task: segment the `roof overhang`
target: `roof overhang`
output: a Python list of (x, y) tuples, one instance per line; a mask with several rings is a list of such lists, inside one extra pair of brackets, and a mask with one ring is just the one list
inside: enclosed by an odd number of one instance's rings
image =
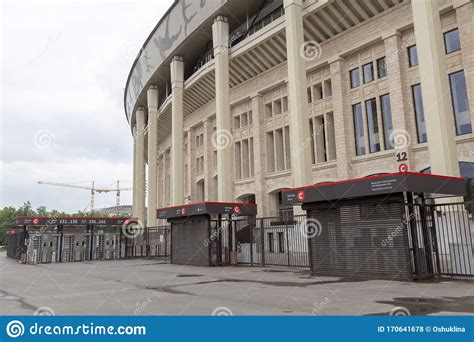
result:
[(283, 191), (283, 203), (287, 205), (296, 205), (301, 204), (367, 197), (382, 195), (398, 194), (406, 192), (429, 194), (461, 196), (465, 196), (467, 189), (467, 181), (462, 178), (411, 172), (395, 173), (352, 179), (329, 183), (318, 184), (309, 186), (290, 189)]
[(174, 206), (157, 209), (157, 219), (169, 219), (205, 215), (213, 215), (226, 214), (230, 215), (234, 214), (240, 216), (255, 216), (257, 213), (257, 209), (255, 204), (251, 203), (218, 202), (217, 202), (201, 202), (197, 203), (192, 203), (179, 206)]

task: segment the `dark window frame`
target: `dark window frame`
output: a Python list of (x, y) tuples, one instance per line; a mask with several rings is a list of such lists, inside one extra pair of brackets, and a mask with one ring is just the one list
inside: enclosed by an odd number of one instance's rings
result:
[[(466, 82), (464, 69), (462, 69), (455, 72), (449, 73), (448, 75), (450, 90), (451, 101), (455, 127), (456, 132), (456, 136), (462, 136), (460, 135), (470, 134), (473, 132), (472, 125), (472, 120), (470, 124), (471, 124), (470, 131), (468, 132), (463, 133), (458, 131), (458, 123), (456, 110), (454, 98), (453, 93), (453, 89), (452, 84), (453, 86), (452, 76), (457, 75), (455, 74), (463, 73), (466, 96), (468, 97), (467, 85)], [(467, 102), (467, 107), (469, 115), (469, 119), (470, 117), (470, 113), (469, 102)]]
[[(428, 142), (427, 141), (426, 123), (426, 119), (424, 122), (426, 139), (423, 142), (422, 136), (420, 136), (420, 128), (418, 122), (418, 113), (416, 107), (415, 91), (415, 87), (419, 86), (420, 88), (420, 95), (421, 93), (421, 85), (422, 84), (418, 83), (416, 84), (411, 85), (412, 99), (413, 106), (415, 117), (415, 121), (417, 137), (417, 141), (419, 144)], [(423, 99), (421, 97), (421, 103), (423, 110), (423, 118), (425, 119), (424, 111)]]
[[(408, 47), (407, 46), (408, 61), (409, 67), (414, 67), (418, 65), (419, 63), (418, 57), (417, 53), (417, 48), (416, 44), (415, 44)], [(414, 48), (416, 53), (416, 64), (411, 63), (413, 62), (411, 56), (410, 50)]]
[[(376, 98), (372, 98), (364, 101), (366, 116), (367, 129), (369, 144), (369, 153), (376, 153), (381, 151), (382, 149), (380, 138), (380, 134), (378, 118), (377, 107), (377, 102)], [(371, 137), (369, 117), (368, 105), (370, 105), (372, 104), (375, 106), (371, 109), (373, 110), (372, 115), (372, 120), (374, 121), (372, 124), (374, 128), (374, 135), (378, 134), (379, 135), (378, 144), (377, 142), (373, 142), (371, 141)], [(372, 145), (374, 145), (376, 150), (372, 150)]]
[(383, 134), (384, 144), (384, 148), (385, 150), (389, 150), (394, 149), (394, 143), (390, 141), (389, 142), (391, 133), (388, 133), (387, 124), (385, 116), (388, 113), (385, 113), (384, 109), (384, 105), (383, 98), (388, 97), (388, 103), (390, 110), (391, 128), (391, 132), (393, 132), (393, 117), (391, 107), (391, 102), (390, 93), (386, 93), (379, 96), (380, 106), (380, 110), (382, 122)]
[[(374, 81), (375, 79), (373, 63), (372, 61), (363, 65), (362, 66), (362, 71), (363, 84), (367, 84)], [(366, 78), (366, 74), (365, 69), (366, 71), (365, 67), (370, 65), (371, 80), (367, 81)]]
[[(384, 77), (388, 76), (388, 69), (386, 61), (386, 56), (383, 56), (383, 57), (376, 59), (377, 71), (377, 75), (378, 79), (384, 78)], [(384, 75), (381, 75), (380, 70), (380, 66), (379, 68), (380, 63), (382, 60), (385, 67), (384, 70)]]
[(274, 253), (274, 233), (272, 232), (268, 232), (267, 234), (269, 251), (270, 253)]
[[(443, 33), (443, 39), (445, 54), (447, 55), (453, 53), (462, 49), (460, 37), (459, 33), (459, 28), (457, 27), (455, 28), (450, 30)], [(457, 31), (458, 33), (459, 48), (448, 52), (447, 42), (446, 38), (447, 34), (454, 32), (455, 31)]]
[[(360, 72), (360, 68), (359, 67), (349, 70), (349, 74), (350, 88), (353, 89), (357, 88), (358, 87), (361, 85)], [(356, 71), (357, 69), (358, 77), (358, 83), (357, 85), (353, 85), (353, 71)]]
[[(368, 154), (367, 153), (365, 143), (365, 132), (363, 126), (363, 120), (364, 120), (363, 116), (362, 102), (360, 102), (352, 105), (352, 112), (353, 120), (355, 144), (356, 156), (360, 156)], [(363, 141), (364, 145), (362, 147), (358, 145), (358, 137), (359, 139), (358, 132), (358, 128), (356, 120), (356, 115), (355, 110), (356, 106), (360, 106), (361, 115), (361, 119), (363, 135)], [(363, 149), (363, 153), (359, 153), (359, 149)]]
[(279, 253), (284, 253), (285, 251), (285, 243), (284, 232), (277, 232), (278, 238), (278, 245)]

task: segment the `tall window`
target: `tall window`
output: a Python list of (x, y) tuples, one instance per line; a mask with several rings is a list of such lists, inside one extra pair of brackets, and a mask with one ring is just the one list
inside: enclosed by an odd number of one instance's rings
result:
[(249, 178), (254, 176), (253, 149), (253, 137), (248, 139), (244, 139), (240, 141), (235, 143), (234, 152), (235, 150), (235, 166), (236, 178), (237, 180)]
[(373, 63), (371, 61), (370, 63), (363, 65), (363, 76), (364, 84), (367, 83), (372, 82), (374, 79), (373, 67)]
[(355, 135), (356, 151), (356, 155), (363, 155), (366, 153), (365, 150), (365, 142), (363, 122), (362, 107), (361, 103), (360, 103), (353, 105), (353, 111), (354, 125)]
[(420, 84), (412, 85), (412, 91), (416, 122), (417, 132), (418, 143), (423, 143), (427, 141), (427, 137), (425, 123), (425, 118), (424, 114), (423, 103)]
[(242, 179), (242, 162), (241, 164), (242, 158), (241, 160), (242, 155), (241, 142), (237, 142), (236, 141), (234, 150), (235, 152), (235, 165), (236, 179)]
[(285, 251), (285, 244), (284, 233), (282, 232), (278, 232), (278, 248), (280, 253), (284, 253)]
[(379, 133), (377, 115), (376, 102), (375, 98), (366, 101), (365, 103), (367, 116), (367, 123), (369, 142), (369, 149), (370, 153), (377, 152), (381, 150)]
[(356, 69), (350, 70), (350, 80), (351, 88), (354, 88), (359, 86), (360, 85), (360, 81), (359, 68), (354, 68)]
[(267, 160), (268, 172), (276, 172), (291, 169), (290, 139), (289, 132), (289, 126), (284, 126), (286, 127), (279, 128), (273, 131), (267, 132)]
[(415, 45), (412, 46), (408, 47), (408, 51), (409, 65), (411, 67), (418, 65), (417, 49)]
[(452, 30), (445, 33), (444, 34), (444, 41), (446, 55), (447, 54), (457, 51), (461, 49), (461, 46), (459, 34), (459, 30), (457, 28)]
[(391, 109), (390, 100), (390, 94), (385, 94), (380, 97), (380, 101), (382, 117), (383, 124), (384, 138), (384, 144), (385, 150), (393, 149), (394, 147), (393, 136), (390, 140), (390, 136), (393, 130), (393, 126)]
[(382, 57), (382, 58), (377, 59), (376, 63), (377, 65), (377, 72), (378, 78), (382, 78), (386, 76), (387, 76), (387, 72), (386, 57)]
[(451, 92), (453, 109), (455, 119), (456, 131), (457, 135), (460, 135), (472, 133), (471, 118), (469, 108), (467, 92), (465, 80), (464, 71), (462, 70), (457, 72), (456, 72), (449, 75)]
[(269, 252), (274, 252), (274, 234), (275, 233), (271, 232), (266, 234), (268, 234), (268, 248)]

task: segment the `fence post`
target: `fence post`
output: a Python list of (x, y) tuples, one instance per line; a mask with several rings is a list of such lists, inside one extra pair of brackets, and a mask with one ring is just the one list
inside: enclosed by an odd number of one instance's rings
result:
[(434, 207), (435, 206), (431, 205), (429, 206), (430, 212), (432, 225), (431, 226), (431, 233), (433, 244), (433, 248), (435, 253), (436, 261), (436, 270), (435, 272), (439, 277), (441, 272), (440, 259), (438, 245), (437, 229), (437, 225), (435, 217)]
[(265, 267), (265, 251), (264, 234), (264, 218), (261, 218), (260, 220), (261, 226), (260, 224), (261, 232), (261, 242), (262, 260), (262, 266)]
[(253, 253), (254, 237), (253, 239), (254, 226), (256, 222), (255, 218), (251, 218), (247, 221), (249, 221), (250, 229), (250, 252), (251, 266), (253, 266)]
[(289, 243), (289, 232), (288, 223), (289, 215), (286, 216), (285, 228), (286, 250), (288, 261), (288, 265), (290, 268), (291, 264), (290, 256)]
[(145, 252), (147, 259), (150, 255), (149, 250), (150, 249), (149, 240), (149, 228), (148, 225), (145, 229)]
[(164, 254), (164, 259), (166, 262), (167, 256), (167, 239), (168, 229), (165, 228), (164, 233), (164, 243), (165, 247)]

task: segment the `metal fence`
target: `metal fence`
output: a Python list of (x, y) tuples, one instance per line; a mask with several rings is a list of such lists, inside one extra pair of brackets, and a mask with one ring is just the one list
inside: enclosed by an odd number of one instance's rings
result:
[(126, 235), (122, 236), (123, 241), (122, 245), (124, 249), (123, 257), (128, 258), (139, 258), (143, 257), (158, 258), (166, 258), (170, 256), (171, 244), (170, 225), (158, 226), (142, 228), (139, 228)]
[(437, 234), (437, 249), (439, 261), (438, 269), (440, 274), (454, 276), (474, 276), (474, 221), (472, 212), (467, 211), (463, 203), (437, 205), (432, 207), (433, 211), (434, 224)]
[[(464, 203), (448, 203), (446, 204), (406, 204), (401, 227), (406, 233), (406, 248), (414, 275), (418, 278), (434, 276), (467, 277), (474, 277), (474, 222), (471, 208)], [(211, 220), (209, 243), (211, 252), (216, 265), (230, 265), (231, 251), (236, 251), (237, 264), (258, 265), (278, 265), (292, 267), (310, 267), (308, 238), (315, 234), (320, 237), (329, 232), (324, 226), (314, 227), (313, 222), (304, 215), (288, 215), (260, 218), (234, 218), (230, 226), (223, 220)], [(141, 228), (131, 232), (101, 233), (51, 233), (19, 232), (7, 235), (7, 257), (18, 259), (24, 258), (23, 262), (32, 263), (65, 262), (95, 260), (106, 260), (122, 258), (157, 258), (169, 261), (171, 252), (171, 226), (162, 226)], [(401, 234), (398, 228), (389, 231), (386, 240), (392, 243), (395, 234)], [(380, 219), (378, 223), (372, 221), (367, 229), (383, 228)], [(372, 241), (371, 243), (379, 246), (381, 242)]]
[(217, 265), (225, 265), (230, 263), (230, 251), (234, 249), (237, 253), (237, 263), (240, 264), (265, 266), (270, 265), (305, 267), (309, 266), (308, 247), (306, 236), (306, 219), (305, 215), (297, 216), (288, 215), (275, 217), (257, 218), (247, 218), (241, 217), (234, 219), (230, 226), (227, 221), (211, 220), (211, 253), (216, 254)]
[(259, 245), (256, 250), (261, 254), (262, 264), (267, 265), (276, 265), (305, 267), (309, 266), (307, 233), (306, 215), (300, 215), (294, 216), (292, 215), (287, 215), (283, 216), (261, 218), (257, 219), (257, 229), (260, 233)]
[(406, 214), (409, 234), (409, 245), (412, 256), (412, 268), (417, 275), (426, 276), (436, 275), (454, 277), (474, 277), (474, 222), (471, 208), (466, 206), (466, 203), (447, 203), (445, 204), (420, 204), (408, 205)]

